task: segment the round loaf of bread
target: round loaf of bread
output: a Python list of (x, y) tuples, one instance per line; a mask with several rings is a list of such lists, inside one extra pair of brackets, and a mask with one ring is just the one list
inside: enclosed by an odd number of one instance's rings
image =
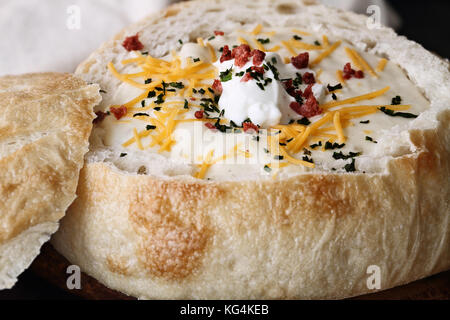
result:
[[(238, 178), (214, 178), (202, 180), (192, 177), (189, 165), (176, 163), (162, 153), (125, 150), (107, 144), (108, 135), (103, 129), (95, 130), (91, 138), (91, 149), (78, 184), (78, 198), (70, 208), (53, 240), (54, 247), (69, 260), (110, 288), (138, 298), (151, 299), (306, 299), (344, 298), (390, 288), (446, 270), (450, 267), (450, 183), (450, 76), (448, 63), (388, 28), (367, 26), (367, 17), (315, 4), (311, 1), (276, 0), (268, 1), (207, 0), (177, 4), (126, 29), (91, 55), (76, 72), (88, 81), (100, 84), (105, 93), (98, 111), (106, 111), (112, 105), (122, 104), (117, 95), (121, 82), (108, 68), (110, 61), (121, 72), (126, 71), (120, 62), (135, 57), (122, 46), (126, 38), (137, 34), (146, 54), (156, 58), (165, 57), (183, 43), (193, 43), (199, 38), (206, 39), (219, 30), (227, 34), (240, 30), (251, 30), (259, 24), (267, 31), (259, 43), (266, 43), (271, 29), (287, 28), (327, 34), (330, 39), (341, 39), (361, 52), (387, 59), (410, 84), (411, 92), (415, 91), (430, 105), (405, 125), (392, 125), (379, 140), (376, 154), (358, 159), (356, 172), (347, 172), (323, 166), (270, 178), (241, 171)], [(320, 43), (307, 48), (322, 47)]]
[(98, 85), (88, 85), (82, 80), (70, 74), (43, 73), (15, 76), (6, 76), (0, 78), (0, 216), (0, 289), (10, 289), (16, 282), (18, 277), (31, 263), (39, 253), (42, 246), (58, 228), (59, 222), (74, 199), (80, 170), (83, 166), (84, 156), (88, 150), (88, 144), (94, 116), (93, 109), (101, 100)]

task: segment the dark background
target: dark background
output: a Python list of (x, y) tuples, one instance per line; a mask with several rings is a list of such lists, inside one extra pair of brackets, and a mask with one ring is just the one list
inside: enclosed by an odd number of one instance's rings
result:
[(450, 38), (449, 34), (450, 28), (450, 0), (387, 0), (398, 13), (402, 17), (403, 23), (401, 27), (396, 31), (400, 34), (406, 36), (410, 39), (422, 44), (425, 48), (445, 58), (450, 58)]
[[(403, 25), (396, 31), (400, 34), (406, 36), (410, 39), (422, 44), (427, 49), (445, 58), (450, 58), (450, 39), (449, 34), (450, 28), (450, 0), (387, 0), (403, 19)], [(28, 270), (21, 275), (17, 284), (12, 290), (8, 290), (0, 291), (0, 300), (5, 299), (78, 299), (71, 295), (60, 289), (52, 286), (40, 279)]]

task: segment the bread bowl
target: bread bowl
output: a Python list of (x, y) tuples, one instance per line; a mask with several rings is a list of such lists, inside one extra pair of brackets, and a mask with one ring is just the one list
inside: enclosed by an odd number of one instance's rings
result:
[(92, 108), (100, 102), (99, 86), (95, 85), (88, 85), (80, 79), (69, 74), (42, 73), (17, 76), (6, 76), (0, 78), (0, 216), (0, 290), (12, 288), (18, 277), (31, 263), (39, 253), (42, 246), (58, 228), (60, 219), (64, 216), (66, 210), (75, 198), (79, 172), (83, 164), (84, 156), (88, 149), (88, 142), (94, 116)]
[[(381, 290), (413, 281), (449, 268), (449, 108), (450, 100), (448, 63), (387, 28), (369, 29), (364, 16), (329, 8), (309, 1), (257, 1), (251, 2), (211, 0), (189, 2), (173, 6), (126, 29), (91, 55), (77, 70), (78, 75), (91, 82), (99, 83), (104, 91), (102, 104), (95, 110), (104, 118), (92, 131), (91, 148), (80, 176), (78, 195), (53, 240), (55, 248), (84, 271), (109, 287), (135, 297), (149, 299), (306, 299), (343, 298), (371, 292), (367, 285), (368, 267), (376, 264), (381, 270)], [(246, 49), (245, 42), (265, 53), (262, 61), (253, 60), (260, 54)], [(210, 81), (205, 87), (192, 85), (193, 80)], [(193, 132), (200, 122), (202, 144)], [(313, 83), (310, 75), (324, 86), (307, 89)], [(219, 87), (212, 82), (220, 78), (222, 95), (217, 99)], [(226, 44), (238, 48), (228, 56)], [(238, 141), (224, 148), (230, 136)], [(333, 131), (322, 130), (327, 122)], [(284, 68), (290, 79), (283, 79)], [(232, 125), (229, 119), (243, 122)], [(294, 92), (288, 92), (295, 80)]]

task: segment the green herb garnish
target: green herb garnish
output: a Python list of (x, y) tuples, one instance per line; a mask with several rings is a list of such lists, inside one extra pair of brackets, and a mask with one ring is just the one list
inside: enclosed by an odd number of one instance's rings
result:
[(256, 40), (262, 44), (266, 44), (270, 43), (270, 39), (269, 38), (265, 39), (259, 38), (261, 39), (258, 39)]
[(226, 82), (232, 79), (232, 68), (230, 68), (225, 71), (220, 73), (220, 78), (221, 82)]
[(169, 85), (174, 88), (181, 89), (185, 88), (184, 87), (184, 84), (181, 82), (171, 82)]
[(381, 107), (379, 110), (388, 115), (394, 117), (412, 118), (416, 118), (419, 116), (411, 113), (399, 112), (395, 112), (394, 110), (386, 108), (387, 107)]
[(341, 152), (334, 152), (333, 154), (333, 158), (337, 160), (341, 159), (344, 160), (345, 160), (356, 157), (361, 155), (361, 153), (350, 152), (348, 155), (346, 155)]
[(303, 125), (307, 125), (311, 124), (311, 122), (308, 118), (304, 117), (304, 118), (297, 120), (297, 124)]
[(145, 113), (137, 113), (132, 116), (134, 117), (139, 117), (140, 116), (149, 117), (149, 114)]
[(322, 145), (322, 141), (319, 141), (318, 143), (311, 145), (310, 146), (311, 149), (315, 149), (315, 148), (323, 146)]
[(344, 170), (345, 168), (346, 172), (354, 172), (356, 171), (355, 164), (355, 159), (353, 158), (351, 163), (346, 165), (345, 164)]
[(164, 103), (164, 99), (162, 98), (164, 98), (164, 94), (160, 94), (159, 96), (158, 94), (157, 100), (154, 102), (157, 104), (162, 104)]
[(344, 144), (332, 143), (328, 141), (325, 144), (325, 150), (329, 150), (340, 149), (344, 147), (346, 145)]
[(302, 159), (302, 160), (310, 163), (314, 163), (313, 159), (308, 157), (309, 156), (304, 156)]
[(392, 98), (392, 101), (391, 105), (400, 105), (402, 101), (402, 98), (399, 96), (394, 96), (396, 97)]
[(343, 88), (341, 83), (338, 84), (334, 86), (331, 86), (329, 83), (327, 86), (328, 91), (331, 92), (342, 89)]

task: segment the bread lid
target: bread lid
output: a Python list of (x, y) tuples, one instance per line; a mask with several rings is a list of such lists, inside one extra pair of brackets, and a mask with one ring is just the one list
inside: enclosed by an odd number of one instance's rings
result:
[(80, 170), (83, 164), (84, 155), (88, 150), (88, 141), (94, 117), (93, 107), (101, 101), (98, 85), (90, 85), (70, 74), (44, 73), (0, 77), (0, 289), (8, 289), (14, 285), (18, 277), (31, 263), (40, 252), (40, 248), (58, 228), (59, 222), (74, 199)]

